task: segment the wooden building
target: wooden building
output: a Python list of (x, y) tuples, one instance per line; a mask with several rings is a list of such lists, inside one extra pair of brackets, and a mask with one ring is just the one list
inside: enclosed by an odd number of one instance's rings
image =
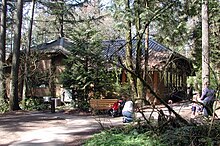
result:
[[(65, 67), (64, 63), (63, 65), (63, 60), (67, 58), (67, 57), (70, 53), (67, 48), (71, 48), (71, 42), (65, 38), (59, 38), (59, 39), (38, 45), (32, 48), (31, 47), (31, 52), (29, 57), (30, 61), (29, 60), (30, 64), (28, 64), (29, 68), (29, 87), (27, 88), (30, 88), (28, 95), (34, 97), (57, 97), (64, 98), (69, 101), (71, 95), (70, 94), (68, 89), (64, 89), (63, 86), (60, 81), (60, 74), (64, 71)], [(20, 62), (19, 89), (22, 89), (23, 84), (24, 64), (25, 60), (24, 55), (25, 50), (22, 50), (21, 53)], [(9, 65), (8, 69), (9, 68), (10, 68), (11, 60), (11, 56), (8, 57), (7, 62)], [(7, 81), (7, 89), (9, 89), (9, 83), (10, 81), (8, 76)], [(22, 90), (19, 91), (20, 98), (22, 94)], [(65, 91), (65, 95), (62, 93)], [(7, 70), (10, 72), (10, 69)]]
[[(193, 68), (192, 62), (181, 54), (177, 53), (166, 47), (160, 44), (154, 40), (150, 38), (149, 41), (149, 47), (148, 66), (149, 72), (148, 70), (148, 75), (147, 82), (158, 95), (166, 101), (171, 99), (175, 102), (187, 98), (187, 77), (195, 75)], [(105, 41), (104, 43), (106, 47), (105, 52), (105, 56), (110, 59), (115, 56), (125, 57), (125, 40), (115, 40), (113, 41)], [(155, 104), (159, 103), (147, 90), (147, 99), (151, 102), (155, 103)], [(126, 72), (124, 69), (122, 72), (122, 82), (126, 82)], [(133, 58), (135, 58), (135, 49), (132, 49)], [(142, 44), (143, 48), (142, 53), (144, 52), (144, 47), (145, 42), (143, 40)], [(136, 44), (135, 40), (133, 40), (132, 44)]]
[[(72, 42), (65, 38), (59, 38), (59, 39), (46, 43), (41, 44), (31, 49), (31, 64), (28, 65), (30, 70), (29, 75), (30, 76), (32, 85), (30, 95), (38, 97), (43, 97), (47, 96), (52, 97), (57, 97), (70, 99), (72, 96), (71, 90), (62, 88), (64, 87), (60, 81), (60, 75), (65, 68), (63, 61), (66, 58), (71, 54), (68, 50), (72, 47)], [(149, 39), (149, 56), (148, 65), (149, 69), (147, 81), (158, 95), (166, 100), (172, 98), (172, 100), (177, 100), (182, 99), (186, 97), (186, 93), (187, 85), (186, 81), (188, 76), (194, 75), (193, 67), (191, 61), (185, 57), (160, 44), (152, 39)], [(113, 41), (103, 41), (104, 50), (103, 54), (106, 59), (110, 59), (116, 55), (121, 57), (125, 56), (125, 50), (124, 48), (125, 44), (125, 40), (115, 40)], [(121, 82), (126, 82), (126, 71), (122, 70), (121, 78)], [(23, 84), (22, 79), (23, 67), (20, 67), (20, 75), (21, 77), (19, 81), (20, 85), (19, 87), (21, 88)], [(155, 102), (153, 97), (149, 94), (147, 94), (148, 98)], [(9, 90), (9, 78), (7, 78), (7, 85)], [(11, 61), (11, 57), (8, 58), (8, 65)], [(22, 56), (21, 58), (22, 66), (23, 66)], [(22, 91), (20, 91), (20, 96), (22, 95)], [(118, 52), (118, 48), (122, 48)], [(135, 53), (133, 50), (133, 56)], [(67, 93), (64, 95), (63, 93)]]

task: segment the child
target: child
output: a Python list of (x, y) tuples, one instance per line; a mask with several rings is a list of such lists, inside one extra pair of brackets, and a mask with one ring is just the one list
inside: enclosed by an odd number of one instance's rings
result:
[(112, 109), (111, 114), (112, 117), (114, 117), (118, 114), (119, 106), (119, 102), (117, 102), (119, 101), (115, 102), (111, 108)]
[[(173, 108), (173, 101), (172, 100), (168, 100), (168, 105), (171, 107), (169, 108)], [(169, 109), (169, 115), (171, 118), (172, 113)]]
[(119, 99), (118, 101), (114, 103), (109, 111), (109, 114), (113, 117), (117, 116), (121, 116), (122, 114), (122, 109), (124, 105), (124, 103), (123, 99)]
[(197, 103), (199, 102), (198, 98), (199, 100), (200, 96), (198, 92), (196, 92), (193, 96), (192, 101), (193, 101), (192, 105), (192, 109), (191, 107), (192, 111), (191, 118), (194, 118), (196, 114), (196, 112), (199, 112), (201, 110), (199, 105)]

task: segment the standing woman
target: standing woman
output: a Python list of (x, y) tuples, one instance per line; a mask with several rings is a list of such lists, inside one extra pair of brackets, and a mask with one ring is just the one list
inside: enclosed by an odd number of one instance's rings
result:
[(205, 88), (204, 88), (201, 96), (200, 99), (204, 106), (203, 109), (204, 116), (212, 115), (213, 113), (213, 105), (215, 98), (215, 92), (214, 90), (210, 88), (210, 83), (208, 82), (205, 83)]

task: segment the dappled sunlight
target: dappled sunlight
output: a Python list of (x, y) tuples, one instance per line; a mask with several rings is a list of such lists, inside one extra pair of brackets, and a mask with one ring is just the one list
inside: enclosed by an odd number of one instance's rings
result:
[(0, 144), (6, 144), (12, 143), (12, 145), (16, 145), (41, 144), (58, 144), (71, 143), (75, 138), (79, 139), (78, 136), (82, 137), (81, 139), (85, 139), (91, 137), (91, 134), (101, 130), (100, 122), (107, 128), (121, 124), (122, 124), (122, 117), (118, 117), (114, 118), (107, 116), (81, 116), (65, 114), (61, 112), (52, 114), (53, 113), (32, 112), (26, 114), (1, 116), (0, 121), (0, 135), (1, 137)]

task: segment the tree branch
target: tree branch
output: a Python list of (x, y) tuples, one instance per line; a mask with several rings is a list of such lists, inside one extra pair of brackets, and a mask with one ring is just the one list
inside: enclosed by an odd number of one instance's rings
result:
[(170, 107), (166, 102), (155, 93), (151, 87), (144, 79), (133, 72), (126, 68), (124, 64), (123, 65), (122, 61), (120, 57), (118, 59), (121, 65), (126, 71), (140, 79), (144, 86), (148, 88), (146, 89), (149, 89), (150, 93), (158, 100), (170, 111), (175, 115), (177, 119), (178, 119), (183, 123), (187, 125), (189, 125), (188, 121), (183, 118)]

